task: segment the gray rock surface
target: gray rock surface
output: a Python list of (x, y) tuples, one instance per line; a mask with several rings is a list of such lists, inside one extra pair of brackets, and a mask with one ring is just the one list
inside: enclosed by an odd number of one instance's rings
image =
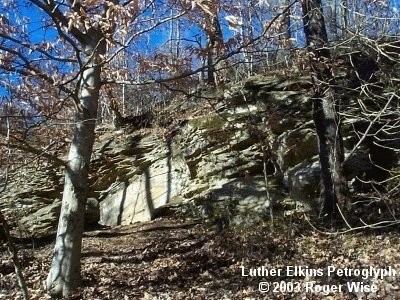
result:
[[(306, 77), (293, 78), (256, 76), (228, 90), (211, 105), (216, 109), (200, 114), (182, 115), (181, 120), (176, 120), (174, 127), (158, 128), (141, 132), (116, 131), (108, 126), (98, 128), (90, 175), (90, 198), (88, 202), (86, 224), (124, 225), (153, 219), (164, 206), (175, 206), (212, 221), (221, 221), (236, 225), (250, 224), (267, 216), (272, 206), (292, 211), (303, 211), (318, 210), (320, 193), (317, 139), (312, 120), (312, 108), (309, 99), (310, 83)], [(55, 230), (59, 212), (62, 187), (62, 170), (45, 166), (39, 171), (26, 171), (20, 183), (11, 185), (8, 194), (2, 197), (0, 206), (5, 212), (12, 207), (18, 212), (19, 226), (28, 232), (44, 232)], [(349, 180), (372, 170), (371, 164), (368, 159), (369, 149), (355, 152), (350, 161)], [(345, 121), (345, 144), (349, 152), (357, 140), (351, 129), (357, 120)], [(185, 109), (205, 106), (204, 102), (191, 98)], [(212, 91), (206, 90), (207, 97), (213, 97)]]

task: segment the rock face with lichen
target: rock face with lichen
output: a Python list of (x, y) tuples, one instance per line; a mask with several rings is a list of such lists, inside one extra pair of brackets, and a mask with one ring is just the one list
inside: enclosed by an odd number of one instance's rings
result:
[[(201, 100), (192, 98), (183, 103), (173, 104), (163, 112), (164, 116), (173, 111), (180, 111), (179, 118), (171, 121), (167, 128), (157, 128), (141, 132), (117, 131), (108, 126), (100, 126), (97, 130), (97, 140), (93, 152), (90, 180), (90, 199), (87, 206), (87, 224), (122, 225), (149, 220), (163, 214), (166, 210), (200, 216), (207, 219), (233, 225), (250, 224), (269, 216), (271, 206), (277, 211), (318, 211), (320, 194), (318, 152), (317, 139), (312, 120), (312, 107), (309, 99), (311, 84), (306, 77), (290, 78), (270, 77), (254, 77), (223, 92), (201, 91)], [(62, 189), (62, 171), (44, 167), (40, 174), (35, 176), (38, 182), (22, 188), (13, 189), (4, 197), (2, 206), (6, 210), (6, 199), (12, 199), (12, 205), (22, 214), (17, 225), (27, 232), (50, 232), (56, 229)], [(351, 179), (372, 169), (368, 160), (368, 149), (362, 149), (349, 162)], [(348, 152), (357, 141), (350, 130), (359, 120), (353, 119), (345, 122), (345, 142)], [(188, 114), (188, 110), (204, 112)]]
[[(204, 91), (202, 96), (208, 98), (212, 108), (208, 113), (194, 117), (185, 118), (179, 127), (173, 129), (173, 133), (142, 135), (130, 135), (123, 132), (112, 132), (104, 133), (106, 146), (99, 144), (95, 153), (94, 164), (99, 166), (92, 188), (97, 193), (100, 204), (100, 223), (104, 225), (130, 224), (137, 221), (150, 220), (160, 207), (186, 204), (189, 203), (205, 217), (219, 219), (232, 224), (250, 223), (265, 216), (272, 205), (288, 205), (294, 208), (311, 210), (314, 206), (310, 204), (318, 197), (318, 167), (315, 162), (318, 149), (312, 123), (304, 120), (310, 120), (310, 106), (307, 93), (310, 84), (304, 77), (294, 80), (272, 77), (256, 77), (245, 82), (243, 86), (237, 86), (227, 91), (217, 99), (211, 91)], [(308, 176), (308, 165), (303, 164), (307, 159), (314, 170)], [(199, 101), (191, 106), (201, 106), (206, 104)], [(110, 166), (105, 168), (108, 160)]]

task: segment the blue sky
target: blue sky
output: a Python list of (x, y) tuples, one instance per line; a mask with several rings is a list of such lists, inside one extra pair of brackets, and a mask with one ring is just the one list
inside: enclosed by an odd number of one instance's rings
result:
[[(40, 13), (40, 10), (33, 6), (23, 6), (27, 1), (18, 0), (15, 2), (19, 4), (21, 14), (31, 19), (31, 24), (27, 26), (30, 33), (29, 39), (34, 43), (38, 43), (54, 39), (57, 35), (56, 31), (52, 29), (47, 29), (45, 32), (41, 27), (42, 23), (41, 22), (45, 15)], [(147, 39), (140, 39), (134, 46), (136, 52), (143, 50), (146, 51), (155, 51), (160, 50), (162, 45), (165, 44), (168, 38), (168, 34), (166, 28), (160, 27), (151, 34), (148, 42), (144, 41)], [(186, 22), (182, 34), (188, 39), (192, 39), (197, 34), (203, 34), (197, 25), (192, 24), (188, 26), (189, 22)], [(4, 2), (0, 0), (0, 14), (7, 14), (11, 22), (15, 19), (15, 13), (18, 13), (18, 10), (4, 11)], [(221, 21), (223, 26), (225, 40), (232, 36), (233, 32), (226, 28), (226, 22), (221, 18)], [(400, 0), (389, 0), (391, 7), (400, 10)], [(2, 92), (0, 87), (0, 95), (4, 95), (4, 89)], [(203, 44), (207, 39), (202, 38)], [(220, 17), (223, 17), (222, 13)], [(182, 43), (183, 46), (186, 43)], [(193, 46), (197, 46), (194, 43)], [(3, 76), (1, 72), (0, 76)]]

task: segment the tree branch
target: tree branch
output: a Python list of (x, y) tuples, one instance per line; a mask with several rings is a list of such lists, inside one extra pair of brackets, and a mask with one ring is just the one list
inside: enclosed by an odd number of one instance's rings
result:
[[(213, 68), (219, 63), (237, 54), (240, 54), (242, 50), (250, 46), (265, 36), (268, 31), (277, 20), (284, 14), (293, 6), (299, 1), (295, 0), (278, 14), (273, 18), (271, 20), (260, 35), (241, 45), (232, 51), (228, 53), (217, 58), (212, 65)], [(202, 71), (207, 70), (209, 66), (203, 66), (193, 70), (189, 71), (173, 76), (167, 78), (153, 79), (140, 82), (128, 80), (107, 80), (102, 82), (102, 84), (108, 84), (113, 83), (131, 85), (144, 85), (158, 83), (163, 83), (181, 79), (197, 74)], [(134, 38), (141, 34), (149, 31), (153, 29), (162, 23), (158, 23), (150, 28), (141, 31), (134, 35), (129, 38), (127, 43), (120, 48), (107, 59), (107, 63), (113, 58), (121, 51), (127, 48)], [(180, 13), (182, 14), (165, 19), (164, 23), (165, 22), (170, 20), (182, 16), (187, 12)]]
[(74, 59), (56, 57), (45, 51), (37, 47), (33, 46), (34, 45), (29, 43), (23, 42), (21, 41), (6, 35), (0, 32), (0, 37), (10, 41), (19, 45), (32, 51), (32, 52), (37, 51), (41, 53), (51, 60), (53, 60), (61, 62), (71, 62), (73, 63), (78, 61)]
[[(39, 157), (43, 157), (55, 163), (56, 166), (65, 166), (68, 164), (63, 160), (61, 159), (56, 156), (46, 152), (46, 148), (45, 150), (41, 150), (36, 148), (32, 146), (27, 143), (20, 140), (15, 137), (11, 137), (17, 142), (15, 143), (4, 143), (0, 142), (0, 146), (5, 146), (23, 151), (37, 155)], [(51, 144), (47, 147), (47, 148), (51, 146)]]
[(49, 0), (47, 1), (48, 5), (44, 3), (39, 0), (29, 0), (30, 2), (38, 7), (48, 15), (53, 21), (56, 26), (59, 26), (59, 22), (60, 23), (69, 30), (72, 35), (81, 43), (85, 43), (86, 39), (87, 41), (87, 36), (74, 26), (70, 26), (70, 21), (58, 8), (58, 7), (53, 0)]

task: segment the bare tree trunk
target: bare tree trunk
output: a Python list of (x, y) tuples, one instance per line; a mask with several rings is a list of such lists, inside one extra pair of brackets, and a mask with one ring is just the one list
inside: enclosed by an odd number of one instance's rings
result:
[(87, 37), (87, 44), (83, 45), (85, 50), (86, 64), (80, 76), (79, 91), (79, 105), (76, 117), (76, 121), (73, 139), (71, 143), (65, 175), (65, 182), (60, 216), (55, 247), (50, 271), (47, 278), (46, 286), (50, 294), (54, 296), (66, 296), (72, 294), (81, 283), (80, 265), (82, 236), (84, 227), (84, 214), (87, 192), (89, 164), (93, 148), (95, 133), (94, 133), (97, 115), (97, 109), (99, 96), (101, 67), (98, 63), (98, 56), (105, 53), (105, 43), (94, 29), (92, 35)]
[[(242, 23), (237, 25), (239, 25), (239, 34), (242, 40), (242, 41), (251, 40), (254, 38), (254, 34), (253, 15), (251, 11), (252, 8), (251, 3), (245, 0), (242, 0), (241, 3), (244, 9), (239, 11), (239, 19)], [(252, 50), (252, 45), (251, 45), (244, 48), (240, 55), (243, 57), (243, 61), (241, 69), (243, 69), (243, 73), (247, 74), (249, 76), (253, 75), (254, 65), (254, 55)], [(240, 81), (240, 78), (235, 79)]]
[[(292, 33), (291, 32), (291, 18), (290, 20), (291, 13), (291, 9), (287, 9), (283, 14), (282, 19), (281, 34), (282, 32), (281, 38), (285, 41), (284, 45), (290, 48), (291, 38)], [(284, 9), (290, 6), (292, 1), (288, 0), (282, 0), (282, 9)]]
[(341, 5), (342, 21), (342, 25), (341, 23), (342, 29), (342, 35), (344, 38), (347, 34), (347, 31), (349, 24), (348, 25), (349, 19), (349, 14), (348, 5), (348, 1), (346, 0), (341, 0)]
[(3, 237), (6, 240), (7, 244), (8, 251), (12, 258), (16, 275), (20, 289), (21, 289), (22, 297), (24, 300), (28, 300), (29, 299), (29, 295), (28, 290), (25, 279), (23, 275), (22, 269), (18, 256), (18, 251), (14, 243), (9, 231), (9, 227), (7, 221), (3, 215), (0, 210), (0, 242)]
[(329, 7), (330, 12), (329, 17), (329, 19), (330, 29), (332, 37), (333, 40), (337, 40), (338, 36), (338, 29), (337, 10), (338, 3), (336, 2), (339, 0), (333, 0)]
[(207, 66), (207, 83), (211, 85), (217, 85), (217, 80), (215, 72), (215, 62), (220, 54), (222, 48), (223, 42), (223, 37), (222, 32), (218, 18), (217, 11), (214, 16), (206, 16), (210, 18), (210, 26), (208, 30), (208, 43)]
[(279, 40), (277, 52), (277, 62), (279, 65), (283, 65), (288, 68), (291, 64), (290, 50), (292, 45), (291, 44), (291, 22), (290, 24), (291, 9), (286, 9), (291, 6), (290, 0), (281, 0), (281, 6), (280, 8), (283, 12), (281, 23), (279, 31)]
[(347, 186), (347, 182), (343, 170), (344, 152), (339, 120), (335, 107), (334, 92), (332, 88), (333, 78), (330, 68), (330, 52), (328, 46), (327, 34), (322, 9), (321, 0), (303, 0), (302, 4), (304, 28), (310, 59), (312, 74), (312, 79), (314, 88), (313, 105), (313, 115), (319, 142), (319, 153), (323, 191), (323, 211), (325, 215), (331, 218), (337, 210), (337, 204), (343, 207), (346, 202)]

